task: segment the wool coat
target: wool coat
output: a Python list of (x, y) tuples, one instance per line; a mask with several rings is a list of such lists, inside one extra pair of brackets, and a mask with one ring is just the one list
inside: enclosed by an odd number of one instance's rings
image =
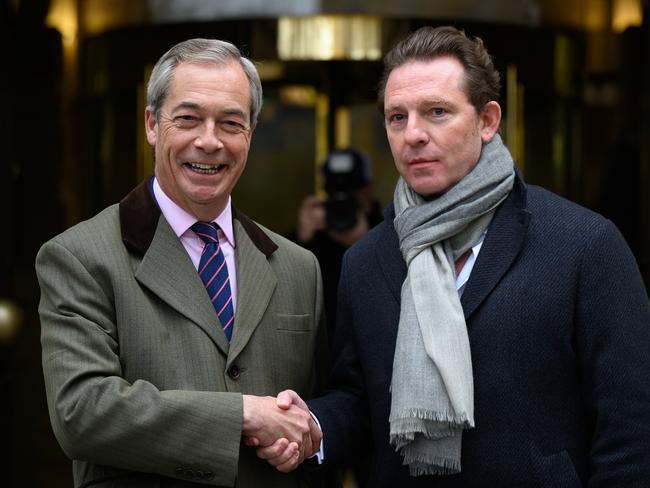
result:
[(403, 487), (575, 488), (650, 487), (650, 302), (634, 258), (616, 226), (602, 217), (538, 187), (526, 185), (518, 174), (512, 191), (496, 211), (461, 299), (468, 330), (473, 368), (476, 428), (463, 432), (460, 475), (411, 477), (389, 441), (390, 388), (395, 347), (400, 310), (401, 287), (407, 272), (393, 225), (394, 211), (392, 204), (386, 211), (385, 220), (345, 254), (339, 289), (338, 318), (334, 340), (333, 367), (326, 396), (308, 402), (324, 430), (325, 462), (343, 466), (354, 460), (367, 462), (361, 470), (363, 485), (374, 488)]
[(319, 266), (314, 255), (251, 221), (239, 211), (233, 212), (237, 274), (237, 306), (232, 341), (228, 343), (203, 284), (184, 247), (159, 210), (147, 183), (143, 183), (118, 204), (75, 226), (43, 245), (35, 263), (41, 288), (42, 357), (49, 412), (54, 433), (66, 454), (72, 459), (75, 487), (185, 487), (203, 485), (238, 487), (308, 487), (308, 475), (303, 468), (290, 475), (280, 473), (241, 444), (242, 394), (274, 395), (289, 387), (308, 397), (313, 396), (325, 366), (327, 340), (322, 307), (322, 290)]

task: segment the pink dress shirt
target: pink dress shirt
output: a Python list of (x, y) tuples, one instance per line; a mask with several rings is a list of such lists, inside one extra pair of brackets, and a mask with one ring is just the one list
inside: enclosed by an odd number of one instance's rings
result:
[[(200, 259), (204, 246), (203, 241), (189, 228), (198, 220), (179, 206), (168, 197), (154, 178), (153, 188), (155, 197), (163, 215), (183, 245), (197, 270), (199, 265)], [(235, 243), (232, 219), (232, 213), (231, 198), (229, 197), (226, 206), (219, 216), (214, 221), (219, 225), (218, 237), (226, 262), (228, 270), (232, 297), (233, 310), (236, 311), (237, 289), (237, 283), (235, 259)]]

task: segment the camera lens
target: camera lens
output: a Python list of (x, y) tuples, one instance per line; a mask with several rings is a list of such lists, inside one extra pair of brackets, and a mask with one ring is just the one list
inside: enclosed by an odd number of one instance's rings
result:
[(356, 224), (359, 205), (354, 194), (349, 192), (337, 192), (330, 195), (325, 204), (328, 228), (338, 231), (346, 231), (352, 229)]

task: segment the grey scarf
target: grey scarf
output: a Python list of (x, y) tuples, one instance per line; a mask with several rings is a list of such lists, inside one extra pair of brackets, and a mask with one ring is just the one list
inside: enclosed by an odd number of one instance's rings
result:
[(469, 341), (463, 312), (455, 285), (454, 262), (478, 240), (487, 227), (497, 206), (505, 199), (512, 188), (514, 179), (514, 166), (510, 154), (498, 134), (483, 147), (479, 161), (472, 171), (444, 194), (427, 202), (399, 179), (394, 197), (396, 215), (394, 225), (400, 241), (400, 248), (409, 270), (401, 291), (401, 307), (391, 386), (390, 441), (402, 455), (413, 476), (428, 474), (450, 474), (460, 472), (462, 430), (474, 427), (473, 377)]

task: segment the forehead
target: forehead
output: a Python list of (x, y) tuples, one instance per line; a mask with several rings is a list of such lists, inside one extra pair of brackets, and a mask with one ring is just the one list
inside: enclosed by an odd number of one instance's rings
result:
[(410, 61), (392, 70), (387, 80), (384, 98), (384, 102), (387, 107), (392, 104), (413, 101), (422, 98), (451, 99), (468, 100), (463, 87), (463, 83), (465, 71), (463, 66), (455, 57), (445, 56), (427, 60), (418, 60)]
[(250, 108), (250, 92), (248, 79), (240, 64), (235, 61), (230, 61), (223, 64), (212, 63), (208, 64), (182, 63), (177, 66), (173, 74), (168, 95), (165, 104), (171, 110), (180, 105), (194, 105), (206, 109), (243, 109), (247, 115)]

